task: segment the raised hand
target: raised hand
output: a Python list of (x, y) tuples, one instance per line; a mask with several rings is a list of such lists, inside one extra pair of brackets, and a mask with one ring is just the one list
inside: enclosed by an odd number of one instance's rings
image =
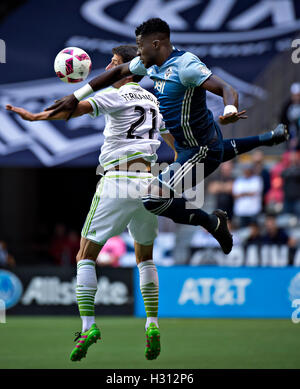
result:
[(247, 115), (243, 115), (246, 113), (246, 110), (242, 110), (244, 111), (231, 113), (223, 116), (219, 116), (219, 120), (220, 124), (224, 125), (236, 122), (237, 121), (240, 119), (247, 119), (248, 117)]

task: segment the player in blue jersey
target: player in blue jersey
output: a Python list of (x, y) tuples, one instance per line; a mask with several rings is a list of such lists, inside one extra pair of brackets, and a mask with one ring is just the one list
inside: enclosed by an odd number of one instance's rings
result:
[(63, 110), (69, 110), (71, 115), (78, 102), (89, 94), (112, 84), (118, 80), (131, 74), (148, 75), (154, 82), (154, 91), (160, 103), (160, 110), (166, 123), (166, 127), (175, 138), (175, 145), (178, 155), (176, 164), (171, 164), (167, 170), (161, 173), (153, 183), (148, 195), (143, 198), (145, 208), (155, 214), (171, 218), (174, 222), (179, 223), (202, 226), (214, 236), (219, 243), (224, 253), (228, 254), (232, 248), (232, 236), (228, 230), (226, 213), (221, 210), (217, 210), (209, 214), (200, 209), (189, 207), (184, 196), (178, 196), (177, 189), (189, 173), (191, 180), (190, 186), (195, 186), (203, 177), (197, 174), (197, 164), (204, 163), (204, 177), (212, 173), (221, 163), (260, 146), (272, 146), (285, 141), (289, 136), (287, 128), (281, 124), (274, 130), (260, 135), (243, 138), (223, 139), (220, 129), (206, 103), (206, 90), (222, 97), (224, 102), (224, 114), (219, 119), (221, 124), (233, 123), (241, 119), (246, 119), (245, 111), (238, 112), (238, 95), (234, 88), (218, 77), (213, 74), (199, 58), (190, 52), (180, 51), (173, 47), (170, 41), (170, 30), (168, 24), (159, 18), (152, 18), (140, 25), (136, 30), (136, 39), (138, 47), (138, 56), (130, 62), (121, 65), (95, 78), (88, 84), (66, 97), (47, 109), (54, 109), (53, 114)]

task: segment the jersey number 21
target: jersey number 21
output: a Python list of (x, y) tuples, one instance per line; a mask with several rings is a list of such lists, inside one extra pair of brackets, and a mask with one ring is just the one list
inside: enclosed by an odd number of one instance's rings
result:
[[(134, 139), (143, 139), (143, 137), (139, 136), (133, 134), (139, 127), (143, 125), (146, 119), (146, 115), (150, 113), (142, 107), (140, 106), (135, 106), (134, 111), (140, 113), (140, 116), (137, 121), (133, 123), (127, 133), (127, 138)], [(149, 139), (153, 139), (153, 135), (156, 129), (156, 121), (157, 119), (156, 110), (152, 108), (149, 109), (151, 116), (152, 114), (152, 126), (150, 130), (149, 128)]]

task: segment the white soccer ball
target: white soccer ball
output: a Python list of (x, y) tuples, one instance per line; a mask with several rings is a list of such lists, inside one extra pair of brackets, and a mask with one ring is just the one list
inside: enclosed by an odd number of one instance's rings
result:
[(77, 83), (82, 81), (86, 79), (89, 74), (91, 70), (92, 63), (90, 58), (88, 54), (83, 50), (79, 48), (75, 47), (67, 47), (59, 52), (56, 57), (54, 63), (54, 69), (56, 74), (63, 82), (70, 83)]

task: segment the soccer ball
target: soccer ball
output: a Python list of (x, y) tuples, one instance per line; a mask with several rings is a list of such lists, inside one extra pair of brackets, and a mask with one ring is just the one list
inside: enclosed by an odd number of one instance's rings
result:
[(92, 63), (90, 58), (88, 54), (83, 50), (79, 48), (75, 47), (67, 47), (59, 52), (56, 57), (54, 63), (54, 69), (56, 74), (63, 82), (70, 83), (77, 83), (85, 80), (90, 72)]

